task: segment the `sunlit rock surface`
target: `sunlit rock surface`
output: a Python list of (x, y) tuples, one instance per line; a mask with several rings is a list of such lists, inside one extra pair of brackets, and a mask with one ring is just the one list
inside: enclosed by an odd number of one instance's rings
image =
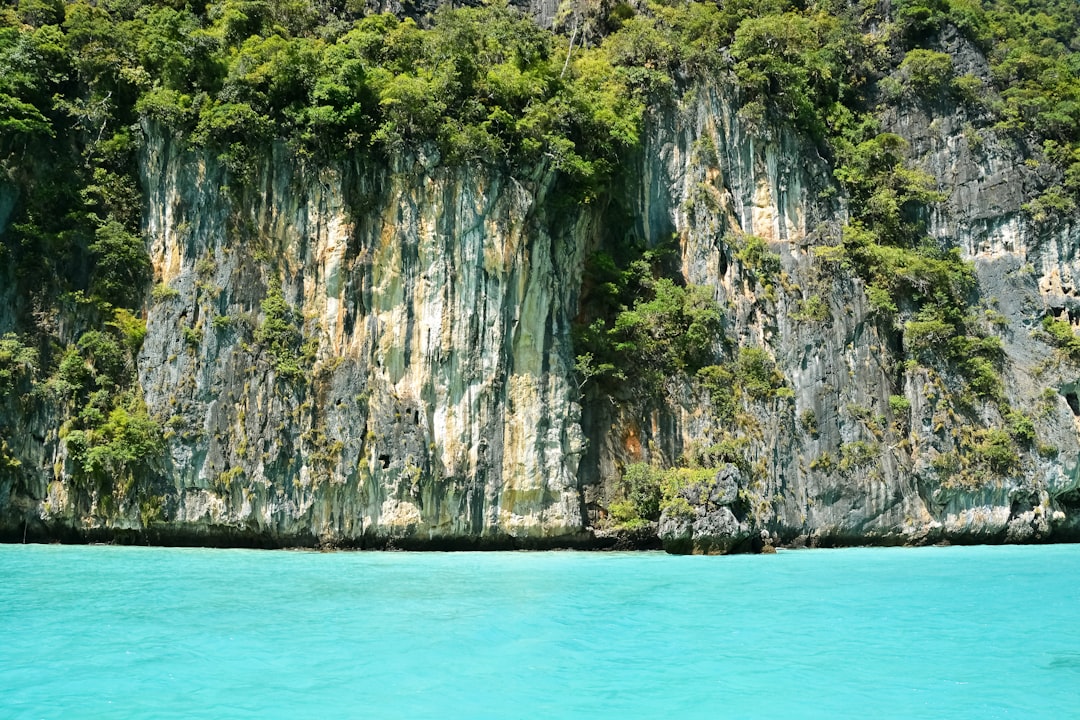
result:
[[(522, 175), (478, 166), (449, 167), (433, 152), (403, 157), (386, 167), (365, 158), (331, 169), (312, 169), (277, 147), (246, 184), (229, 177), (210, 155), (189, 152), (147, 125), (142, 162), (146, 236), (158, 291), (147, 300), (138, 374), (147, 409), (165, 428), (167, 450), (153, 480), (162, 504), (153, 524), (142, 523), (137, 507), (78, 513), (69, 486), (64, 442), (47, 412), (29, 400), (5, 399), (4, 412), (22, 414), (27, 432), (12, 449), (22, 468), (0, 485), (4, 537), (141, 540), (178, 543), (387, 547), (527, 547), (612, 545), (601, 530), (623, 469), (637, 461), (665, 466), (726, 436), (738, 438), (748, 472), (732, 472), (687, 500), (690, 513), (664, 513), (656, 531), (673, 552), (725, 552), (791, 544), (1041, 541), (1079, 536), (1078, 377), (1039, 333), (1044, 315), (1079, 321), (1080, 233), (1076, 224), (1036, 225), (1020, 209), (1034, 171), (1016, 158), (1016, 148), (986, 130), (975, 145), (962, 107), (906, 107), (887, 118), (886, 129), (909, 140), (913, 164), (932, 174), (947, 197), (930, 219), (931, 233), (975, 263), (980, 308), (997, 313), (990, 331), (1003, 340), (1002, 374), (1007, 401), (1033, 418), (1039, 445), (1024, 449), (1017, 471), (973, 488), (947, 481), (935, 460), (953, 451), (976, 415), (981, 428), (1004, 425), (999, 408), (984, 402), (966, 415), (946, 401), (959, 379), (897, 362), (903, 334), (873, 315), (860, 280), (824, 269), (813, 250), (836, 242), (848, 212), (827, 160), (794, 131), (747, 126), (739, 116), (732, 89), (704, 84), (648, 119), (642, 151), (627, 160), (609, 196), (570, 203), (551, 167), (534, 167)], [(645, 401), (582, 389), (571, 338), (587, 258), (610, 239), (606, 222), (617, 205), (636, 236), (653, 245), (675, 238), (683, 281), (710, 288), (724, 315), (724, 334), (738, 347), (764, 348), (784, 377), (785, 394), (743, 403), (729, 425), (717, 425), (706, 396), (689, 381), (671, 378), (662, 399)], [(760, 236), (780, 258), (781, 274), (766, 281), (734, 255), (731, 237)], [(295, 333), (288, 352), (275, 354), (259, 338), (272, 311)], [(812, 298), (825, 310), (810, 316), (803, 310)], [(20, 302), (0, 291), (5, 313)], [(10, 203), (0, 194), (0, 222)]]

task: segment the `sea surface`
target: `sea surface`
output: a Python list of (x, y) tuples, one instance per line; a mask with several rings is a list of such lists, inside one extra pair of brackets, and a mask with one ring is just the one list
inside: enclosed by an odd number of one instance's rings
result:
[(677, 557), (656, 553), (334, 553), (80, 546), (0, 546), (0, 718), (1069, 718), (1080, 717), (1080, 546), (814, 550), (781, 552), (772, 556)]

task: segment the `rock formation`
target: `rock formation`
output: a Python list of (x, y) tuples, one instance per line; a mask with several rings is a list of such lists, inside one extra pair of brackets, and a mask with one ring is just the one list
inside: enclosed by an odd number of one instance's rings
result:
[[(836, 245), (849, 216), (848, 203), (819, 147), (791, 127), (749, 124), (739, 113), (734, 86), (702, 82), (648, 116), (640, 149), (626, 158), (606, 195), (569, 202), (554, 168), (541, 162), (525, 171), (444, 161), (433, 146), (380, 164), (366, 154), (326, 167), (292, 156), (283, 143), (270, 148), (251, 179), (233, 178), (210, 152), (187, 148), (151, 121), (143, 121), (140, 161), (145, 233), (154, 282), (141, 311), (147, 327), (136, 358), (140, 401), (162, 430), (163, 450), (148, 461), (126, 496), (80, 484), (60, 413), (16, 380), (0, 404), (11, 428), (0, 468), (0, 536), (7, 540), (51, 539), (242, 545), (429, 548), (604, 547), (618, 542), (609, 508), (623, 495), (622, 476), (635, 462), (666, 469), (702, 454), (707, 477), (669, 489), (660, 519), (645, 527), (674, 552), (726, 552), (780, 545), (1069, 540), (1080, 534), (1080, 406), (1077, 369), (1043, 331), (1043, 317), (1079, 321), (1080, 229), (1074, 219), (1039, 223), (1021, 208), (1039, 171), (1020, 161), (1022, 149), (990, 130), (972, 131), (978, 112), (952, 102), (898, 104), (883, 128), (908, 140), (910, 164), (931, 174), (945, 197), (928, 218), (931, 237), (973, 263), (978, 282), (972, 307), (1000, 342), (1004, 404), (964, 399), (964, 381), (948, 370), (905, 361), (905, 334), (869, 302), (864, 281), (823, 261), (818, 249)], [(707, 391), (691, 375), (670, 377), (656, 397), (606, 390), (575, 371), (574, 325), (588, 310), (584, 271), (592, 255), (612, 242), (615, 220), (648, 248), (673, 243), (678, 283), (706, 288), (722, 313), (722, 333), (711, 346), (716, 361), (734, 361), (740, 348), (761, 349), (779, 378), (774, 392), (736, 394), (733, 415), (718, 416)], [(1032, 425), (1015, 443), (1017, 457), (971, 479), (965, 448), (993, 447), (992, 431), (1009, 426), (1006, 405)], [(28, 301), (0, 283), (0, 330), (10, 329)], [(739, 251), (738, 238), (759, 237), (778, 266), (765, 270)], [(977, 51), (950, 36), (955, 61), (984, 74)], [(8, 187), (0, 197), (0, 232), (16, 197)], [(737, 459), (708, 448), (727, 442)]]

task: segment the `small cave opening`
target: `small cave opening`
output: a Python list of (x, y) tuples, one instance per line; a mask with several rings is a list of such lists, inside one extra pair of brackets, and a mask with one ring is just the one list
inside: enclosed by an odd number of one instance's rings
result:
[(1075, 391), (1064, 393), (1064, 397), (1074, 415), (1080, 417), (1080, 399)]
[(1074, 490), (1058, 496), (1056, 499), (1058, 506), (1067, 513), (1071, 515), (1080, 510), (1080, 490)]
[(419, 426), (419, 412), (418, 410), (414, 410), (413, 415), (414, 425)]
[(382, 469), (388, 469), (390, 462), (390, 455), (385, 453), (378, 455), (378, 459), (381, 464)]
[(1075, 330), (1080, 324), (1080, 303), (1072, 298), (1067, 298), (1064, 305), (1048, 307), (1043, 318), (1047, 318), (1060, 322), (1068, 322)]

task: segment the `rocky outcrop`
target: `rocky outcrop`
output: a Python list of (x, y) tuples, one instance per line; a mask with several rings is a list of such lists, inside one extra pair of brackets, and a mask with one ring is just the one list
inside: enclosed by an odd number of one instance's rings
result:
[(673, 501), (664, 508), (659, 521), (658, 533), (667, 551), (675, 553), (725, 554), (747, 545), (750, 535), (750, 527), (746, 521), (740, 521), (732, 507), (738, 502), (740, 486), (745, 487), (745, 482), (736, 466), (729, 464), (718, 470), (710, 480), (689, 483), (679, 489)]
[[(1049, 344), (1039, 325), (1044, 314), (1068, 318), (1078, 236), (1075, 225), (1039, 226), (1020, 207), (1032, 184), (1029, 168), (1015, 159), (1015, 145), (983, 127), (977, 152), (971, 139), (980, 120), (952, 103), (933, 108), (915, 102), (893, 115), (888, 128), (910, 140), (912, 164), (929, 172), (947, 194), (930, 225), (941, 245), (959, 247), (975, 267), (979, 283), (976, 308), (990, 319), (985, 328), (1003, 343), (1001, 368), (1008, 405), (1033, 420), (1037, 440), (1023, 449), (1019, 465), (972, 488), (943, 474), (942, 467), (972, 432), (1008, 425), (1000, 407), (987, 401), (961, 408), (961, 379), (902, 362), (903, 330), (873, 314), (860, 281), (831, 271), (815, 258), (815, 247), (834, 244), (846, 215), (843, 203), (829, 200), (833, 186), (826, 163), (793, 133), (748, 131), (724, 92), (704, 88), (649, 131), (637, 199), (643, 236), (677, 233), (686, 281), (714, 288), (717, 302), (726, 309), (726, 332), (739, 346), (765, 347), (788, 382), (790, 396), (748, 403), (732, 423), (718, 427), (704, 398), (673, 382), (664, 403), (600, 414), (587, 434), (599, 437), (595, 459), (603, 485), (611, 485), (622, 467), (639, 460), (668, 466), (695, 449), (731, 436), (743, 443), (749, 472), (740, 480), (741, 508), (691, 503), (692, 512), (665, 514), (659, 530), (669, 548), (699, 552), (726, 551), (760, 532), (765, 543), (822, 544), (1031, 541), (1077, 537), (1071, 502), (1078, 486), (1077, 405), (1073, 391), (1077, 369)], [(783, 269), (777, 277), (764, 278), (738, 259), (731, 237), (748, 233), (767, 239)]]

